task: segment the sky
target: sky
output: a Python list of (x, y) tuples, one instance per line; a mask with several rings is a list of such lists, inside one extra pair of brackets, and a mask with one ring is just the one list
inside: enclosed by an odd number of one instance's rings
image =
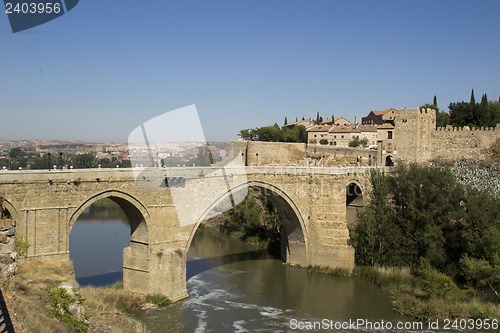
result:
[(225, 141), (237, 138), (238, 130), (263, 126), (303, 117), (315, 118), (318, 111), (325, 119), (335, 114), (353, 120), (376, 110), (398, 107), (414, 108), (431, 102), (436, 94), (440, 110), (447, 110), (450, 102), (468, 101), (473, 88), (477, 99), (484, 93), (497, 101), (500, 94), (500, 19), (500, 1), (426, 1), (247, 0), (149, 1), (115, 0), (82, 0), (73, 10), (54, 20), (29, 30), (13, 33), (4, 9), (0, 14), (0, 140), (47, 139), (126, 142), (129, 134), (144, 122), (172, 110), (195, 104), (207, 141)]

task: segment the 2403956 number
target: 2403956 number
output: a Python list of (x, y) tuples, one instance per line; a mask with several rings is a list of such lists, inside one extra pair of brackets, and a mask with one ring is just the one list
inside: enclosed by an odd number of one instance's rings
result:
[(493, 330), (498, 330), (499, 326), (499, 323), (497, 319), (455, 319), (453, 320), (447, 319), (444, 320), (444, 325), (443, 329), (448, 330), (452, 329), (455, 330), (461, 330), (470, 329), (475, 330), (479, 329), (488, 330), (492, 329)]
[(61, 11), (61, 3), (27, 3), (29, 2), (21, 3), (14, 4), (6, 2), (6, 14), (11, 14), (15, 13), (20, 14), (52, 14), (52, 13), (59, 14)]

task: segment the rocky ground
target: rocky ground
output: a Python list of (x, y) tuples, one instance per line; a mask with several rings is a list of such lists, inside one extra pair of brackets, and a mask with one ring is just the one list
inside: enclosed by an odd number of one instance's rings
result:
[(0, 332), (24, 332), (28, 333), (45, 332), (49, 333), (68, 332), (98, 332), (115, 333), (119, 332), (142, 333), (147, 331), (142, 324), (130, 317), (126, 312), (157, 307), (153, 304), (148, 304), (148, 299), (144, 296), (125, 291), (120, 285), (108, 288), (79, 288), (74, 276), (73, 267), (68, 258), (20, 258), (26, 253), (27, 245), (21, 238), (16, 241), (15, 232), (15, 221), (3, 218), (0, 222)]

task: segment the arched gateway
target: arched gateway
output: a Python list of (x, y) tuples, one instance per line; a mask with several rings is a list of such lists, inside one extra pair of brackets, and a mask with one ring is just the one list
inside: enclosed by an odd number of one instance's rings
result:
[[(231, 193), (248, 186), (262, 192), (271, 199), (284, 222), (282, 257), (289, 263), (301, 265), (315, 265), (352, 269), (354, 265), (354, 252), (349, 243), (349, 235), (346, 223), (346, 186), (354, 180), (366, 191), (370, 167), (357, 168), (271, 167), (246, 167), (244, 181), (237, 183), (215, 197), (207, 195), (210, 191), (208, 171), (192, 167), (187, 174), (191, 176), (175, 178), (175, 188), (166, 186), (164, 169), (143, 170), (140, 177), (135, 177), (130, 169), (101, 169), (0, 172), (0, 189), (5, 195), (11, 214), (16, 220), (16, 235), (29, 243), (28, 257), (42, 257), (62, 256), (69, 259), (69, 237), (72, 226), (82, 211), (93, 203), (104, 198), (109, 198), (119, 204), (126, 214), (131, 224), (131, 245), (124, 250), (124, 287), (142, 293), (160, 293), (174, 301), (186, 297), (186, 253), (200, 223), (208, 216), (209, 212)], [(185, 208), (196, 207), (187, 220), (181, 221), (178, 214), (179, 204), (174, 198), (183, 198)], [(225, 177), (232, 177), (231, 170), (227, 168)]]

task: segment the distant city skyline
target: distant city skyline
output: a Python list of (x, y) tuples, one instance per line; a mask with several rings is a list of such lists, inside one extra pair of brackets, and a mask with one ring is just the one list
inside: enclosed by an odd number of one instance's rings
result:
[(86, 0), (62, 17), (24, 32), (12, 33), (4, 10), (0, 14), (0, 125), (0, 140), (78, 140), (92, 142), (125, 142), (133, 129), (150, 119), (172, 110), (192, 104), (196, 105), (207, 141), (225, 141), (236, 139), (240, 129), (283, 123), (285, 117), (292, 123), (296, 117), (315, 117), (318, 111), (325, 119), (333, 115), (359, 120), (371, 111), (392, 108), (414, 108), (431, 102), (436, 94), (440, 110), (447, 111), (449, 102), (468, 101), (473, 88), (477, 99), (486, 92), (490, 100), (498, 100), (500, 93), (500, 46), (498, 42), (500, 2), (491, 0), (475, 1), (329, 1), (325, 0), (231, 1), (108, 1)]

